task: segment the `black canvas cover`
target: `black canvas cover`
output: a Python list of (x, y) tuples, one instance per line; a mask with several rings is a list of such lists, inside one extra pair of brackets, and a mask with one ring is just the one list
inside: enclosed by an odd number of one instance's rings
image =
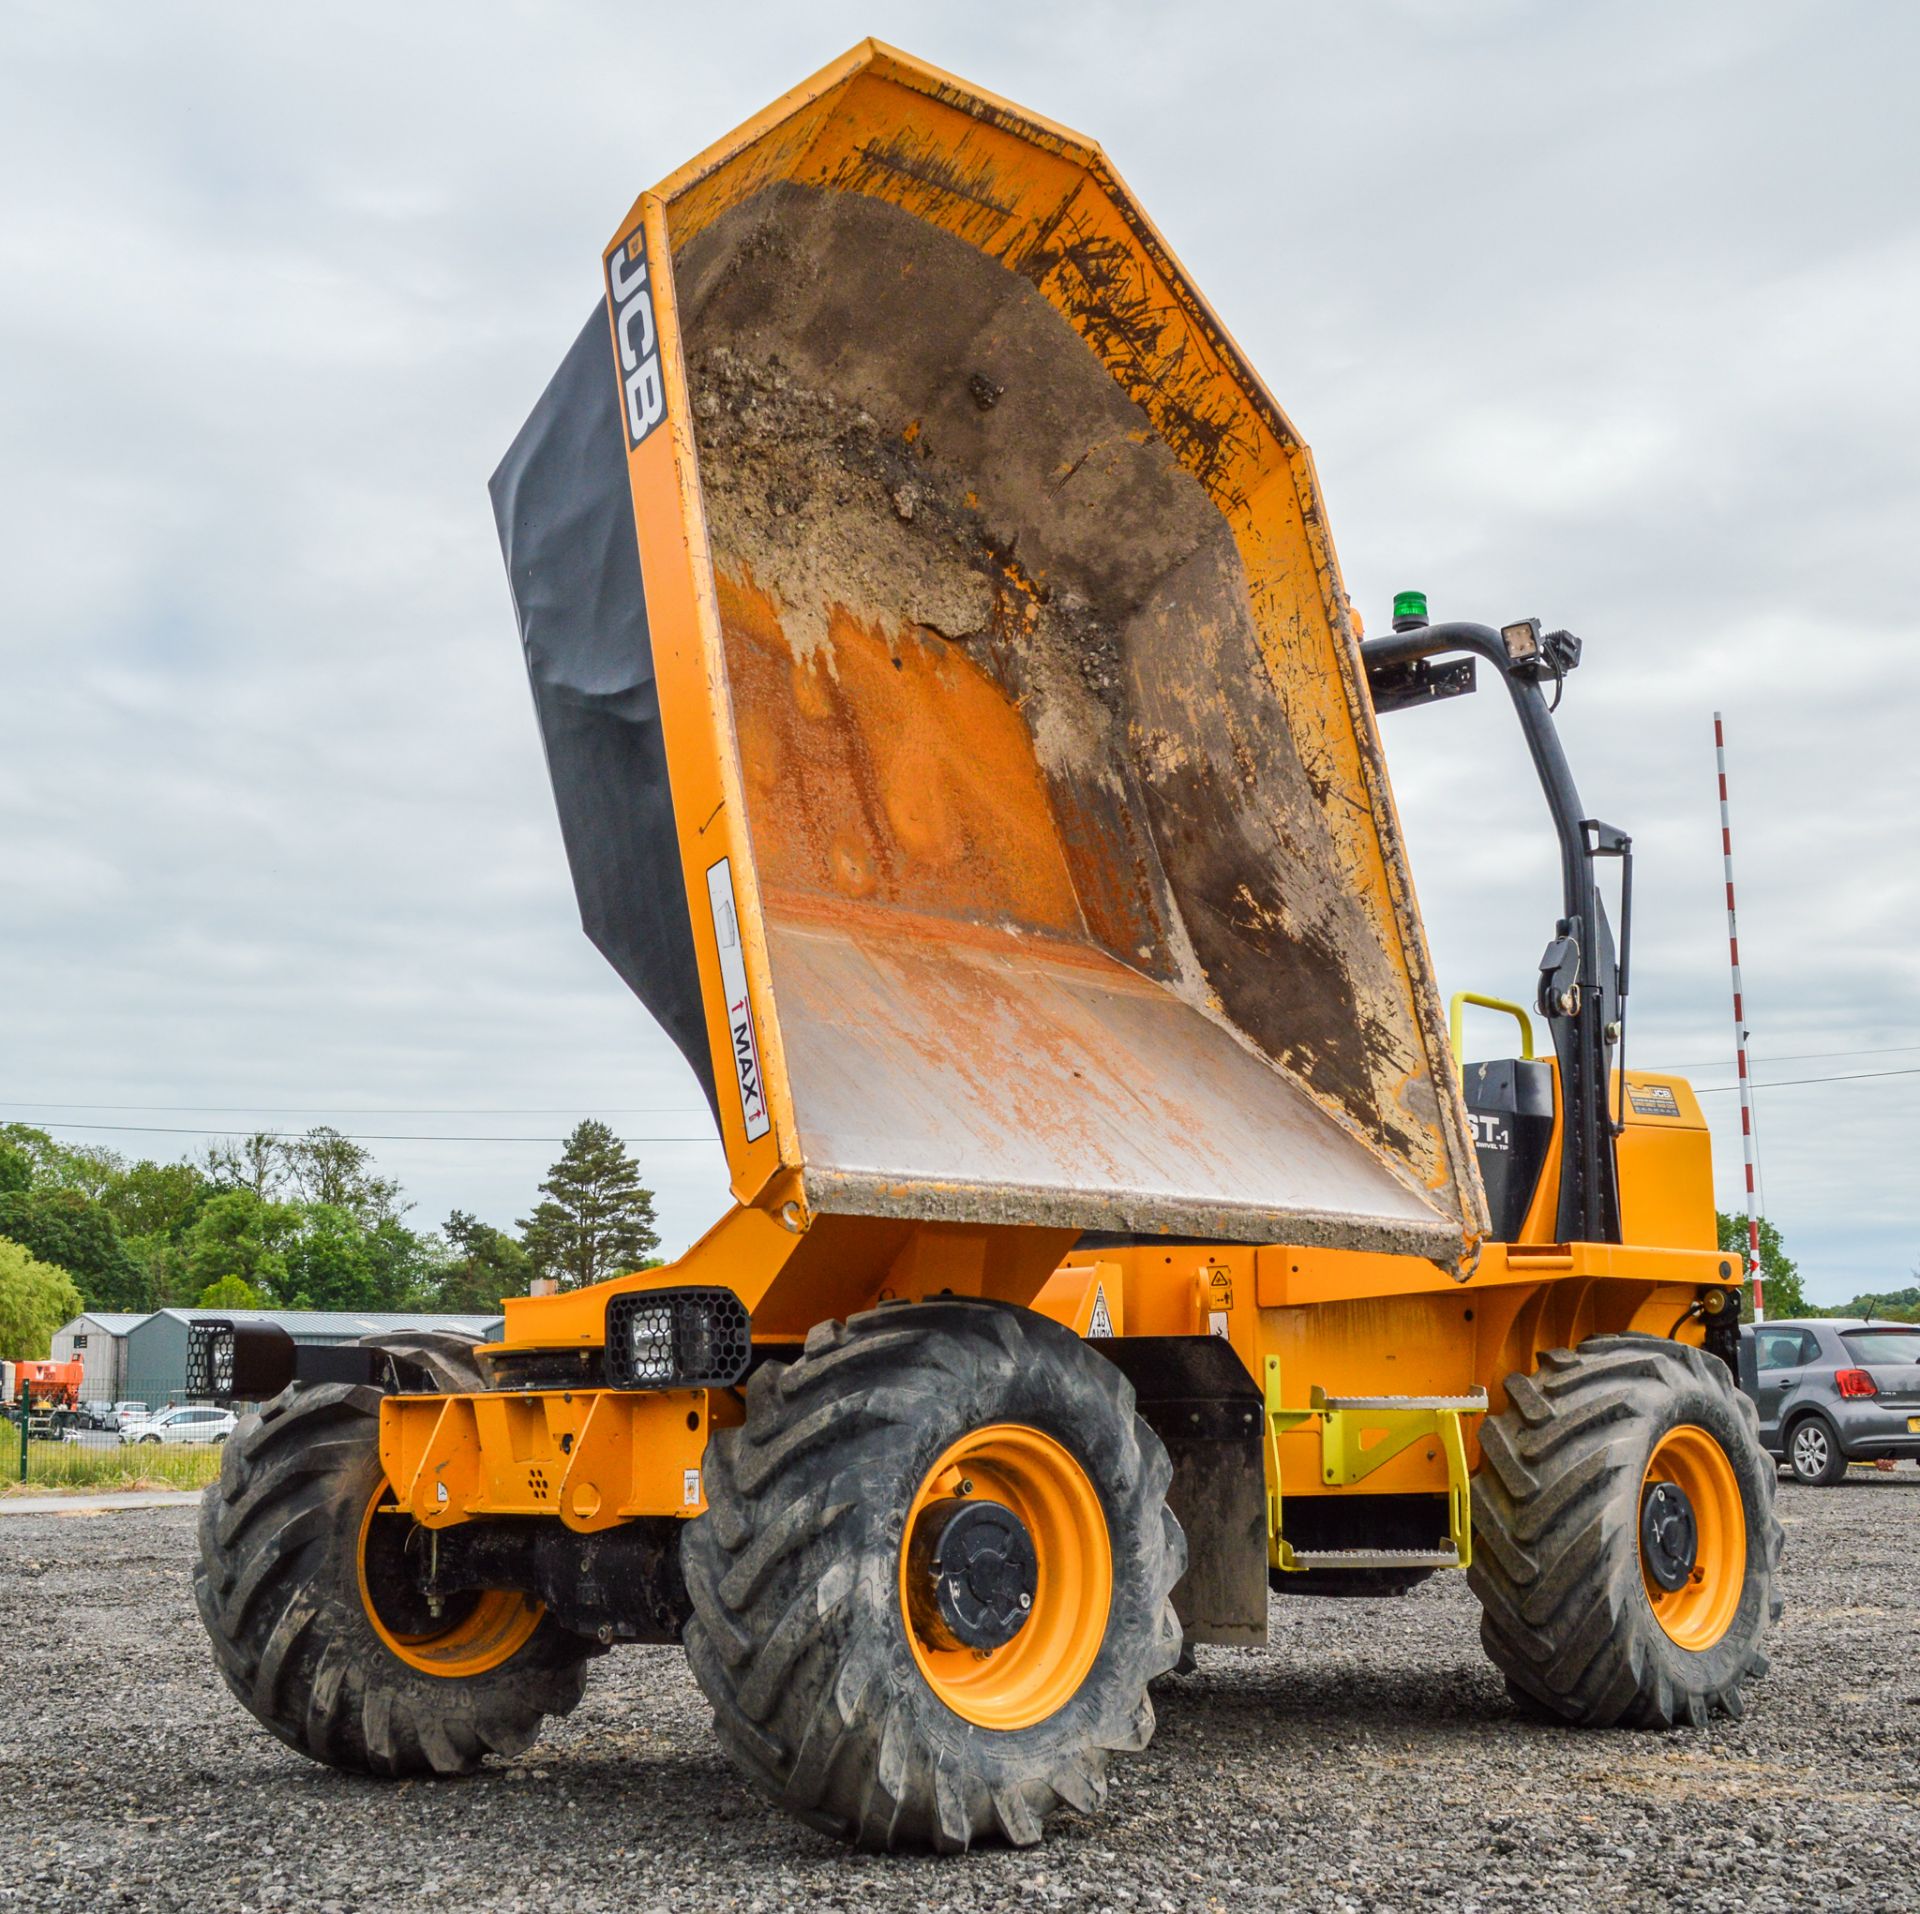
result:
[(585, 931), (685, 1055), (719, 1117), (680, 860), (627, 475), (625, 443), (605, 311), (597, 306), (489, 483), (551, 780)]

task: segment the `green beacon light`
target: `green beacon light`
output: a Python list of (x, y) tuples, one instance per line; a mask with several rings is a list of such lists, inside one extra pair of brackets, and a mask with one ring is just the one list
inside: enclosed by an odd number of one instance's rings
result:
[(1422, 628), (1429, 623), (1426, 593), (1416, 590), (1404, 590), (1396, 593), (1393, 602), (1392, 628), (1396, 633)]

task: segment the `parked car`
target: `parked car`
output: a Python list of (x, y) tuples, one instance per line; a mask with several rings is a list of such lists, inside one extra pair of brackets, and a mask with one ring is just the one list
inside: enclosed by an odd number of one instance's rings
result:
[(1740, 1332), (1754, 1343), (1755, 1398), (1762, 1444), (1806, 1484), (1825, 1487), (1841, 1480), (1850, 1462), (1920, 1457), (1920, 1325), (1812, 1319), (1766, 1323)]
[(148, 1420), (154, 1413), (145, 1401), (127, 1399), (115, 1403), (112, 1407), (112, 1426), (123, 1431), (130, 1423)]
[(128, 1443), (217, 1443), (225, 1441), (237, 1425), (237, 1416), (229, 1409), (182, 1405), (163, 1410), (144, 1420), (130, 1422), (122, 1426), (121, 1441)]

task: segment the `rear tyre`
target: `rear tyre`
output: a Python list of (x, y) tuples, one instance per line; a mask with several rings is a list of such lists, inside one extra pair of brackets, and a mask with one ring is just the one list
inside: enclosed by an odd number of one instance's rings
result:
[(240, 1425), (222, 1451), (221, 1475), (202, 1497), (194, 1591), (222, 1676), (244, 1707), (287, 1745), (334, 1767), (387, 1776), (471, 1772), (488, 1753), (517, 1754), (531, 1742), (547, 1716), (567, 1714), (579, 1700), (592, 1644), (559, 1628), (530, 1598), (504, 1590), (452, 1597), (432, 1614), (407, 1572), (411, 1518), (393, 1511), (377, 1448), (380, 1391), (368, 1385), (294, 1385)]
[[(1057, 1805), (1090, 1811), (1103, 1799), (1110, 1755), (1143, 1749), (1155, 1726), (1147, 1685), (1180, 1661), (1183, 1634), (1169, 1596), (1185, 1565), (1185, 1540), (1165, 1501), (1172, 1468), (1121, 1374), (1068, 1330), (1033, 1313), (987, 1302), (895, 1306), (815, 1328), (795, 1364), (762, 1366), (748, 1383), (744, 1427), (717, 1432), (706, 1456), (707, 1513), (687, 1526), (681, 1553), (695, 1614), (685, 1633), (690, 1662), (730, 1757), (770, 1797), (814, 1826), (867, 1847), (963, 1851), (982, 1837), (1029, 1845)], [(948, 1574), (962, 1549), (977, 1566)]]
[(1833, 1432), (1818, 1414), (1807, 1416), (1792, 1428), (1788, 1436), (1787, 1453), (1789, 1467), (1796, 1480), (1807, 1486), (1822, 1487), (1832, 1486), (1844, 1478), (1849, 1464)]
[(1508, 1409), (1482, 1426), (1482, 1466), (1474, 1478), (1475, 1553), (1468, 1580), (1482, 1605), (1482, 1645), (1530, 1712), (1586, 1725), (1661, 1728), (1744, 1712), (1743, 1684), (1766, 1674), (1764, 1635), (1781, 1610), (1776, 1574), (1784, 1535), (1774, 1515), (1775, 1469), (1758, 1443), (1756, 1414), (1722, 1363), (1682, 1344), (1637, 1336), (1607, 1336), (1543, 1355), (1537, 1373), (1507, 1379)]

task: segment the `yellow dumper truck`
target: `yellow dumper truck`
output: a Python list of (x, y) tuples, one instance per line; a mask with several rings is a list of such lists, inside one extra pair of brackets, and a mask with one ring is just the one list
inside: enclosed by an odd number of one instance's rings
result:
[[(589, 1659), (623, 1642), (683, 1642), (727, 1753), (778, 1804), (868, 1847), (1035, 1841), (1052, 1809), (1100, 1802), (1110, 1761), (1153, 1733), (1152, 1689), (1194, 1643), (1262, 1644), (1270, 1593), (1381, 1597), (1460, 1569), (1481, 1601), (1483, 1642), (1523, 1715), (1658, 1728), (1741, 1711), (1777, 1601), (1773, 1474), (1736, 1381), (1738, 1270), (1716, 1250), (1707, 1132), (1685, 1081), (1624, 1065), (1631, 841), (1582, 809), (1549, 713), (1580, 646), (1566, 631), (1429, 622), (1417, 593), (1367, 642), (1345, 595), (1309, 450), (1096, 145), (886, 47), (867, 42), (639, 198), (607, 247), (597, 307), (495, 477), (493, 500), (585, 929), (689, 1058), (719, 1122), (734, 1204), (676, 1263), (567, 1293), (508, 1299), (498, 1344), (404, 1335), (325, 1352), (210, 1317), (193, 1338), (202, 1392), (266, 1405), (237, 1432), (203, 1511), (197, 1598), (228, 1684), (274, 1734), (323, 1762), (380, 1775), (459, 1772), (518, 1749), (579, 1698)], [(1510, 1006), (1520, 1053), (1463, 1065), (1426, 952), (1375, 719), (1473, 688), (1477, 669), (1512, 698), (1558, 844), (1563, 886), (1531, 1006)]]

